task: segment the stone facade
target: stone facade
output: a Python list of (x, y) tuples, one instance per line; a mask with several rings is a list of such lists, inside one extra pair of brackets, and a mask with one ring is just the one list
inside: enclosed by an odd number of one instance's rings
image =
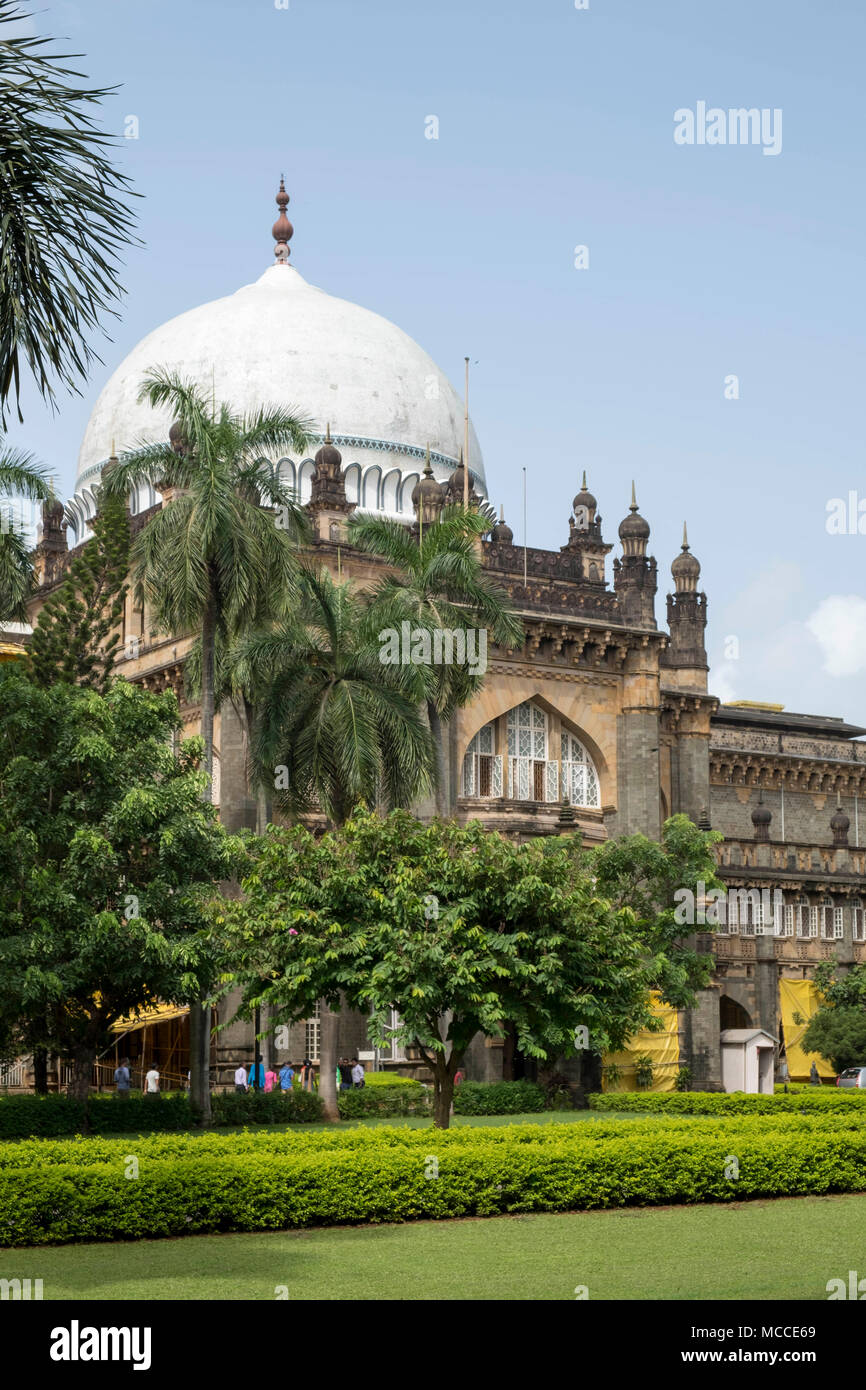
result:
[[(720, 874), (728, 887), (780, 890), (784, 907), (777, 922), (745, 919), (723, 932), (698, 936), (701, 948), (715, 955), (713, 982), (681, 1024), (681, 1059), (692, 1068), (694, 1085), (721, 1086), (719, 1033), (724, 1012), (779, 1037), (778, 979), (787, 972), (801, 978), (836, 951), (848, 963), (865, 957), (866, 849), (860, 847), (860, 808), (866, 784), (866, 744), (855, 740), (866, 730), (824, 717), (786, 714), (777, 707), (721, 705), (708, 691), (706, 595), (698, 591), (700, 567), (686, 540), (672, 567), (674, 592), (667, 597), (665, 630), (655, 620), (657, 565), (647, 553), (650, 529), (633, 500), (618, 532), (623, 551), (608, 570), (609, 552), (595, 502), (584, 483), (570, 514), (567, 539), (558, 552), (515, 547), (510, 529), (501, 520), (480, 545), (484, 565), (525, 621), (525, 641), (519, 650), (491, 649), (483, 690), (451, 721), (447, 738), (446, 796), (447, 812), (464, 822), (471, 818), (518, 838), (559, 833), (567, 822), (591, 845), (613, 835), (641, 832), (657, 839), (664, 818), (680, 811), (725, 836), (718, 848)], [(347, 502), (339, 452), (329, 438), (318, 454), (309, 509), (313, 526), (312, 555), (326, 567), (365, 585), (382, 575), (382, 564), (346, 546), (343, 525), (354, 504)], [(200, 712), (183, 691), (183, 666), (190, 642), (155, 632), (130, 595), (124, 619), (121, 673), (154, 689), (170, 687), (179, 692), (186, 729), (195, 733)], [(215, 796), (228, 827), (255, 826), (268, 812), (248, 790), (244, 712), (228, 705), (217, 718)], [(32, 617), (62, 577), (69, 555), (58, 515), (47, 512), (35, 563), (42, 583), (32, 603)], [(488, 1079), (523, 1073), (513, 1042), (478, 1039), (469, 1053), (468, 1074)], [(424, 524), (434, 524), (444, 502), (462, 497), (462, 467), (446, 485), (436, 483), (428, 468), (413, 497)], [(237, 1023), (217, 1037), (217, 1080), (226, 1083), (238, 1060), (252, 1058), (252, 1029)], [(266, 1052), (270, 1059), (300, 1061), (317, 1036), (314, 1021), (291, 1028), (287, 1048)], [(366, 1046), (363, 1019), (345, 1014), (337, 1047), (350, 1055)], [(413, 1056), (394, 1052), (384, 1063), (413, 1069)], [(136, 529), (153, 513), (133, 517)]]

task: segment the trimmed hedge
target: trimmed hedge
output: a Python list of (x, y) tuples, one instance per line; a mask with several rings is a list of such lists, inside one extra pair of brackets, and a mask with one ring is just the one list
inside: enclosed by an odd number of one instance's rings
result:
[(374, 1087), (398, 1087), (413, 1086), (419, 1084), (414, 1078), (405, 1076), (395, 1072), (385, 1071), (378, 1072), (366, 1072), (365, 1077), (365, 1088)]
[(534, 1082), (521, 1080), (486, 1083), (465, 1081), (455, 1088), (453, 1103), (454, 1113), (464, 1115), (495, 1115), (533, 1113), (544, 1111), (546, 1107), (546, 1097), (543, 1088)]
[(10, 1096), (0, 1097), (0, 1139), (16, 1139), (37, 1136), (47, 1137), (73, 1134), (83, 1131), (87, 1122), (91, 1133), (108, 1134), (135, 1131), (177, 1131), (191, 1128), (192, 1118), (187, 1096), (179, 1093), (150, 1100), (141, 1095), (131, 1094), (127, 1100), (119, 1100), (113, 1095), (92, 1095), (86, 1103), (58, 1094)]
[(701, 1092), (636, 1092), (594, 1093), (588, 1097), (590, 1109), (601, 1111), (650, 1111), (662, 1114), (721, 1115), (743, 1114), (748, 1115), (781, 1113), (786, 1111), (799, 1113), (844, 1111), (862, 1105), (866, 1116), (866, 1093), (851, 1089), (829, 1088), (825, 1090), (813, 1088), (794, 1093), (766, 1095), (749, 1094), (741, 1092), (725, 1093)]
[[(645, 1122), (634, 1121), (433, 1131), (390, 1130), (268, 1135), (155, 1136), (132, 1147), (116, 1140), (85, 1140), (16, 1146), (25, 1162), (0, 1166), (0, 1241), (11, 1247), (98, 1240), (167, 1237), (204, 1232), (269, 1230), (345, 1224), (711, 1201), (866, 1190), (866, 1128), (853, 1117), (828, 1116), (829, 1125), (781, 1116), (770, 1128), (758, 1120)], [(34, 1162), (34, 1149), (73, 1149), (72, 1161)], [(138, 1159), (136, 1176), (130, 1175), (130, 1157)], [(730, 1176), (733, 1157), (739, 1167), (736, 1180)]]
[(432, 1108), (432, 1091), (417, 1082), (408, 1081), (405, 1085), (378, 1084), (348, 1091), (339, 1091), (337, 1097), (340, 1119), (352, 1119), (368, 1117), (391, 1117), (415, 1115), (430, 1115)]
[(211, 1098), (213, 1123), (218, 1126), (243, 1126), (251, 1123), (264, 1125), (283, 1124), (301, 1124), (323, 1120), (323, 1104), (318, 1094), (295, 1088), (290, 1091), (213, 1093)]

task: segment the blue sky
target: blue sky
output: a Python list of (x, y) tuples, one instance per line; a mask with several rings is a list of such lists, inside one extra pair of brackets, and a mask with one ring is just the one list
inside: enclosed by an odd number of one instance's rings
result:
[[(127, 295), (81, 398), (63, 398), (54, 416), (30, 393), (15, 438), (45, 458), (69, 492), (88, 412), (111, 369), (156, 324), (255, 279), (272, 259), (273, 197), (281, 170), (292, 198), (293, 260), (308, 280), (397, 321), (461, 385), (464, 353), (472, 354), (472, 415), (484, 452), (489, 489), (522, 541), (522, 468), (529, 478), (529, 543), (556, 548), (567, 540), (569, 505), (586, 467), (611, 542), (627, 507), (632, 476), (660, 568), (659, 621), (685, 517), (710, 604), (711, 690), (725, 697), (769, 700), (866, 724), (866, 600), (861, 596), (865, 536), (827, 533), (827, 503), (866, 493), (863, 463), (864, 181), (861, 97), (866, 8), (859, 0), (590, 0), (586, 11), (569, 0), (315, 0), (222, 0), (67, 0), (46, 5), (36, 21), (40, 32), (67, 35), (95, 82), (123, 84), (105, 122), (120, 135), (127, 115), (139, 117), (139, 139), (120, 141), (118, 160), (134, 180), (141, 247), (129, 255), (124, 274)], [(708, 105), (782, 110), (782, 150), (773, 157), (754, 145), (676, 145), (674, 111)], [(589, 269), (575, 269), (575, 246), (589, 247)], [(739, 399), (725, 399), (725, 378), (738, 377)], [(439, 117), (439, 139), (424, 138), (429, 115)]]

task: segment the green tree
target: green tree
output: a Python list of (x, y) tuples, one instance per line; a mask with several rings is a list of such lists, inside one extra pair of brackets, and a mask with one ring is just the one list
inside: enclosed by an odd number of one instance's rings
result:
[(851, 1065), (866, 1065), (866, 1011), (861, 1004), (819, 1009), (811, 1018), (801, 1040), (801, 1046), (806, 1053), (817, 1053), (830, 1062), (838, 1074)]
[(157, 1000), (190, 1004), (211, 986), (215, 960), (209, 925), (215, 882), (233, 876), (243, 861), (242, 843), (226, 834), (202, 794), (201, 739), (189, 740), (172, 750), (181, 723), (173, 694), (154, 695), (118, 679), (106, 694), (63, 682), (42, 689), (19, 672), (0, 672), (0, 1034), (12, 1032), (72, 1060), (74, 1095), (86, 1096), (93, 1060), (110, 1041), (110, 1024)]
[[(667, 1004), (677, 1008), (693, 1007), (696, 993), (708, 984), (713, 970), (713, 955), (695, 950), (695, 921), (683, 923), (678, 907), (684, 899), (698, 906), (701, 894), (725, 888), (716, 873), (716, 860), (711, 847), (723, 838), (718, 832), (702, 832), (686, 815), (678, 814), (664, 822), (660, 843), (640, 834), (614, 838), (588, 851), (581, 849), (579, 836), (570, 837), (571, 849), (585, 870), (594, 877), (599, 895), (631, 914), (635, 931), (647, 951), (646, 967), (652, 986)], [(700, 925), (699, 930), (713, 930)]]
[(11, 501), (12, 497), (24, 497), (31, 501), (48, 500), (52, 494), (51, 484), (45, 469), (36, 463), (32, 453), (7, 445), (0, 449), (0, 620), (26, 622), (26, 601), (32, 589), (33, 567), (29, 544), (20, 524), (16, 525), (15, 509)]
[(840, 972), (836, 959), (819, 963), (815, 973), (815, 982), (820, 994), (820, 1006), (810, 1019), (801, 1040), (801, 1046), (806, 1053), (819, 1053), (839, 1072), (852, 1065), (866, 1065), (866, 964), (857, 964)]
[(333, 580), (326, 570), (301, 569), (296, 603), (279, 624), (240, 640), (231, 658), (231, 675), (237, 685), (258, 690), (254, 746), (256, 777), (275, 791), (277, 801), (292, 818), (318, 807), (337, 826), (343, 824), (358, 803), (383, 801), (389, 808), (406, 805), (435, 784), (435, 756), (429, 732), (412, 699), (413, 684), (405, 666), (381, 664), (377, 615), (366, 594)]
[[(466, 827), (437, 821), (425, 826), (401, 810), (385, 818), (365, 812), (318, 840), (302, 828), (271, 829), (253, 848), (254, 867), (244, 882), (244, 898), (226, 908), (226, 948), (243, 995), (242, 1011), (248, 1016), (257, 1003), (268, 1003), (273, 1019), (300, 1020), (322, 999), (335, 1008), (345, 1003), (368, 1014), (370, 1036), (382, 1045), (394, 1036), (420, 1048), (433, 1076), (435, 1125), (447, 1128), (456, 1073), (475, 1034), (502, 1038), (510, 1021), (523, 1053), (543, 1060), (573, 1051), (585, 1041), (577, 1030), (585, 1028), (593, 1049), (616, 1049), (636, 1030), (650, 1024), (649, 980), (630, 911), (613, 909), (564, 846), (553, 852), (537, 840), (520, 846), (473, 823)], [(388, 1032), (394, 1008), (402, 1019), (397, 1035)]]
[[(193, 382), (157, 367), (144, 378), (138, 397), (157, 409), (168, 407), (174, 416), (169, 442), (145, 445), (124, 454), (103, 481), (103, 495), (125, 498), (133, 487), (146, 483), (172, 494), (133, 542), (131, 572), (139, 594), (148, 602), (155, 626), (178, 635), (197, 633), (201, 644), (201, 724), (208, 797), (212, 788), (214, 715), (214, 666), (216, 646), (267, 620), (290, 590), (296, 576), (296, 541), (307, 534), (306, 516), (266, 459), (290, 447), (301, 452), (307, 447), (309, 423), (297, 413), (271, 406), (242, 417), (227, 403), (211, 399)], [(204, 1004), (191, 1017), (191, 1104), (204, 1123), (210, 1118), (209, 1039)]]
[(123, 499), (112, 497), (100, 501), (99, 511), (91, 524), (93, 536), (73, 557), (63, 581), (42, 607), (28, 647), (28, 667), (37, 684), (49, 685), (58, 680), (88, 685), (105, 694), (111, 681), (118, 651), (126, 595), (130, 547), (129, 515)]
[(0, 424), (4, 423), (6, 403), (11, 394), (20, 418), (19, 393), (22, 360), (29, 368), (44, 400), (54, 399), (53, 376), (74, 390), (95, 356), (87, 337), (122, 292), (118, 278), (118, 256), (132, 240), (129, 180), (115, 169), (108, 154), (117, 140), (100, 129), (92, 113), (116, 88), (80, 86), (81, 73), (62, 65), (75, 55), (43, 51), (52, 40), (39, 37), (10, 37), (11, 27), (32, 17), (16, 0), (0, 0), (0, 329)]
[[(347, 532), (350, 543), (385, 560), (392, 571), (382, 578), (375, 591), (381, 629), (397, 629), (406, 620), (415, 628), (428, 631), (484, 629), (499, 646), (519, 649), (524, 639), (522, 623), (509, 606), (505, 595), (484, 571), (479, 541), (491, 523), (478, 512), (457, 506), (446, 509), (438, 522), (424, 528), (417, 536), (399, 522), (357, 513), (350, 518)], [(419, 664), (408, 667), (415, 678), (416, 699), (424, 704), (437, 752), (437, 810), (445, 811), (445, 728), (455, 710), (469, 703), (483, 685), (484, 670), (471, 670), (467, 664)]]
[[(644, 951), (644, 965), (651, 988), (657, 991), (664, 1002), (680, 1010), (695, 1006), (697, 992), (709, 983), (714, 963), (713, 954), (696, 950), (694, 915), (680, 911), (683, 901), (698, 906), (701, 895), (725, 887), (718, 877), (712, 846), (723, 838), (719, 833), (701, 831), (686, 815), (678, 814), (664, 822), (660, 843), (640, 834), (614, 838), (588, 851), (582, 847), (580, 835), (563, 837), (581, 870), (593, 876), (599, 893), (617, 909), (627, 913)], [(589, 1090), (600, 1086), (602, 1059), (595, 1049), (584, 1059), (583, 1084)], [(712, 930), (712, 926), (700, 926), (700, 931)], [(548, 842), (555, 848), (561, 841)], [(681, 919), (692, 916), (692, 922)]]

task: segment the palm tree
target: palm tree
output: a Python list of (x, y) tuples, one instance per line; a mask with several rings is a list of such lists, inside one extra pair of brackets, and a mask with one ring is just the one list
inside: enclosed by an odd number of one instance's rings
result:
[(379, 610), (367, 594), (344, 582), (335, 582), (327, 571), (301, 567), (296, 607), (276, 624), (240, 640), (230, 659), (230, 680), (241, 689), (258, 688), (253, 758), (256, 779), (275, 788), (278, 803), (293, 817), (318, 808), (335, 824), (342, 825), (360, 801), (403, 807), (434, 786), (436, 761), (432, 740), (416, 705), (411, 668), (380, 662)]
[[(11, 508), (0, 504), (0, 620), (26, 622), (26, 601), (32, 589), (33, 567), (28, 541), (20, 529), (15, 527)], [(52, 496), (52, 486), (46, 471), (36, 463), (32, 454), (20, 449), (8, 447), (0, 450), (0, 497), (22, 496), (32, 501), (47, 500)]]
[(86, 337), (122, 292), (117, 277), (117, 256), (130, 242), (129, 180), (115, 170), (107, 154), (117, 138), (101, 131), (89, 112), (117, 89), (80, 86), (81, 74), (61, 64), (74, 55), (42, 52), (49, 39), (35, 36), (9, 37), (9, 27), (31, 17), (16, 0), (0, 0), (0, 205), (4, 214), (0, 239), (0, 424), (5, 420), (5, 404), (11, 394), (18, 408), (21, 367), (27, 365), (44, 400), (54, 399), (53, 376), (73, 390), (95, 356)]
[[(404, 620), (426, 631), (484, 628), (498, 646), (517, 648), (523, 643), (523, 626), (497, 585), (485, 574), (479, 550), (480, 537), (489, 529), (490, 521), (478, 512), (453, 505), (443, 512), (440, 520), (423, 529), (418, 536), (399, 522), (357, 513), (350, 518), (347, 531), (350, 543), (385, 560), (392, 572), (382, 579), (375, 592), (380, 628), (395, 627)], [(433, 664), (408, 667), (416, 675), (416, 697), (424, 702), (437, 753), (437, 810), (445, 811), (445, 727), (456, 709), (468, 704), (483, 684), (484, 673), (456, 664)]]
[[(343, 823), (360, 801), (403, 807), (435, 784), (436, 760), (430, 733), (419, 713), (408, 668), (381, 664), (377, 611), (367, 594), (335, 581), (326, 571), (302, 571), (298, 607), (270, 629), (243, 638), (233, 652), (227, 682), (242, 690), (257, 692), (253, 759), (257, 783), (273, 786), (284, 809), (292, 816), (320, 808), (337, 826)], [(336, 1085), (337, 1021), (326, 1000), (320, 1004), (320, 1088), (326, 1119), (338, 1120)]]
[[(156, 408), (170, 407), (175, 418), (166, 443), (143, 444), (124, 454), (102, 480), (107, 495), (126, 496), (132, 488), (148, 482), (170, 497), (136, 539), (131, 554), (131, 574), (159, 629), (180, 635), (197, 633), (201, 644), (201, 720), (208, 797), (212, 795), (214, 708), (214, 666), (217, 641), (224, 643), (273, 615), (297, 578), (296, 544), (307, 534), (307, 521), (292, 493), (276, 475), (264, 456), (290, 448), (303, 453), (312, 424), (296, 412), (265, 406), (249, 417), (237, 414), (228, 403), (209, 400), (194, 382), (157, 367), (144, 378), (138, 396)], [(203, 1009), (191, 1009), (191, 1102), (203, 1122), (210, 1118), (209, 1071), (210, 1032)]]

